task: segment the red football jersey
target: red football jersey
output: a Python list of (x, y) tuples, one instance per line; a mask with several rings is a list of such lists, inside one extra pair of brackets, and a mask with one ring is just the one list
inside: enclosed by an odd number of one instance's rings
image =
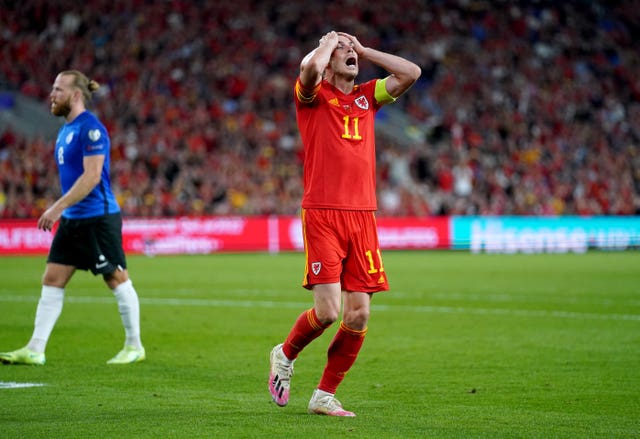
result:
[(356, 86), (350, 94), (345, 94), (326, 81), (322, 81), (313, 91), (315, 95), (307, 102), (301, 92), (303, 87), (298, 77), (295, 88), (296, 113), (298, 126), (304, 147), (304, 169), (303, 173), (304, 191), (302, 202), (302, 208), (322, 208), (352, 210), (376, 210), (376, 170), (374, 121), (376, 113), (381, 107), (375, 99), (376, 79)]

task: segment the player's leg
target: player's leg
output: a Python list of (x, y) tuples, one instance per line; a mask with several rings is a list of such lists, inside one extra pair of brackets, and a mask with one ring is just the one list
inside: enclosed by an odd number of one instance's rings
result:
[(50, 336), (63, 308), (64, 292), (64, 287), (75, 271), (75, 267), (53, 263), (48, 263), (44, 272), (40, 298), (37, 306), (32, 336), (25, 347), (12, 352), (0, 353), (0, 362), (8, 364), (26, 364), (41, 365), (45, 364), (45, 350)]
[(118, 213), (99, 218), (92, 226), (90, 243), (92, 258), (91, 271), (95, 274), (102, 274), (104, 281), (112, 291), (117, 302), (125, 333), (124, 347), (112, 358), (108, 360), (107, 364), (128, 364), (143, 361), (146, 357), (146, 353), (141, 341), (139, 298), (127, 271), (125, 254), (122, 244), (122, 216)]
[(351, 292), (344, 294), (344, 306), (343, 319), (336, 334), (330, 344), (328, 350), (326, 366), (319, 384), (318, 388), (328, 393), (335, 394), (337, 388), (350, 368), (354, 364), (366, 336), (370, 304), (370, 295), (366, 293)]
[(64, 288), (75, 271), (75, 259), (82, 250), (77, 248), (76, 241), (70, 232), (69, 221), (63, 218), (60, 222), (50, 248), (46, 266), (42, 280), (41, 295), (37, 306), (32, 337), (25, 347), (11, 352), (0, 353), (0, 362), (7, 364), (26, 364), (41, 365), (45, 364), (45, 350), (50, 336), (63, 308)]
[(314, 307), (302, 313), (296, 321), (283, 345), (283, 351), (287, 358), (295, 360), (300, 352), (310, 343), (324, 332), (324, 330), (338, 319), (341, 305), (340, 300), (340, 283), (333, 283), (329, 284), (313, 285)]
[(342, 275), (342, 288), (346, 291), (343, 296), (343, 318), (339, 328), (329, 347), (327, 362), (318, 386), (309, 403), (309, 412), (337, 416), (355, 416), (352, 412), (345, 411), (334, 396), (339, 385), (355, 362), (365, 338), (370, 312), (371, 293), (388, 289), (388, 285), (382, 263), (374, 217), (372, 212), (349, 212), (344, 215), (345, 228), (351, 231), (350, 251), (344, 261), (344, 267)]
[(128, 364), (142, 361), (146, 359), (146, 353), (141, 341), (139, 298), (131, 280), (130, 280), (126, 269), (119, 268), (113, 273), (104, 275), (105, 281), (112, 290), (117, 302), (119, 311), (125, 332), (125, 341), (123, 349), (106, 363), (110, 364)]
[(309, 413), (322, 414), (333, 416), (356, 416), (351, 412), (343, 409), (341, 404), (335, 397), (337, 388), (355, 362), (363, 343), (367, 330), (367, 325), (369, 314), (370, 294), (353, 292), (344, 294), (344, 303), (343, 320), (328, 349), (327, 362), (318, 386), (309, 403)]
[(69, 265), (65, 265), (54, 263), (47, 263), (43, 279), (41, 296), (37, 308), (33, 335), (28, 345), (28, 347), (38, 352), (44, 352), (50, 335), (63, 307), (64, 292), (64, 288), (75, 272), (75, 267)]
[(313, 285), (314, 307), (300, 314), (291, 329), (284, 343), (274, 347), (270, 355), (270, 364), (269, 389), (273, 399), (279, 406), (284, 406), (288, 403), (290, 391), (290, 380), (293, 373), (293, 364), (301, 351), (309, 344), (318, 337), (338, 318), (340, 310), (340, 283)]
[(281, 406), (285, 406), (289, 401), (290, 381), (293, 372), (293, 363), (304, 348), (323, 333), (340, 315), (340, 285), (341, 259), (345, 253), (336, 242), (340, 241), (335, 235), (336, 228), (331, 223), (330, 213), (314, 210), (303, 210), (302, 218), (305, 247), (305, 271), (303, 286), (313, 291), (314, 299), (314, 307), (299, 314), (284, 343), (275, 346), (271, 351), (270, 358), (269, 390), (274, 401)]

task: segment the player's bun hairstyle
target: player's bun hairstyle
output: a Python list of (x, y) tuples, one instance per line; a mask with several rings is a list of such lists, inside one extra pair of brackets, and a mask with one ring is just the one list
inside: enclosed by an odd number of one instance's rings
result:
[(78, 88), (82, 92), (83, 96), (83, 100), (86, 104), (91, 100), (92, 94), (95, 91), (101, 86), (97, 81), (89, 79), (88, 77), (81, 72), (77, 70), (68, 70), (60, 73), (62, 75), (69, 75), (74, 77), (72, 85)]

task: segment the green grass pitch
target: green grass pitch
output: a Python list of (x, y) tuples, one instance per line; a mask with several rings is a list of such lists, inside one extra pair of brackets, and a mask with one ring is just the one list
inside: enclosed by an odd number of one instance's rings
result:
[[(201, 256), (129, 257), (129, 270), (141, 300), (141, 321), (148, 361), (135, 365), (107, 366), (105, 362), (122, 347), (123, 333), (115, 301), (101, 279), (79, 271), (67, 288), (63, 312), (50, 340), (45, 367), (0, 366), (0, 438), (180, 438), (193, 437), (224, 438), (630, 438), (640, 435), (640, 252), (590, 252), (580, 255), (493, 255), (456, 252), (387, 252), (383, 255), (392, 290), (374, 297), (368, 335), (358, 360), (337, 393), (345, 408), (356, 412), (357, 418), (341, 419), (307, 415), (307, 403), (321, 373), (335, 325), (301, 354), (296, 364), (290, 404), (282, 409), (271, 402), (267, 389), (268, 355), (272, 346), (282, 341), (299, 313), (311, 306), (311, 295), (300, 287), (303, 254), (220, 254)], [(0, 351), (23, 347), (30, 337), (44, 264), (44, 257), (4, 257), (0, 259)], [(16, 388), (14, 383), (38, 383), (44, 386)]]

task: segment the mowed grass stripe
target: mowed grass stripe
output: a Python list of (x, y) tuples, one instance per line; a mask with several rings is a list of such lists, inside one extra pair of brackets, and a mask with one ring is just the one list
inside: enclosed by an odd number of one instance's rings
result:
[[(496, 315), (530, 317), (551, 317), (573, 319), (617, 320), (640, 321), (640, 314), (587, 313), (556, 310), (535, 310), (491, 308), (480, 308), (436, 306), (377, 305), (372, 303), (372, 311), (383, 312), (401, 312), (453, 314)], [(237, 300), (168, 298), (154, 298), (144, 297), (139, 299), (142, 305), (166, 306), (178, 306), (224, 308), (276, 308), (301, 309), (311, 306), (309, 302)], [(107, 297), (79, 296), (71, 296), (64, 299), (68, 303), (113, 304), (113, 298)], [(0, 296), (0, 302), (37, 302), (38, 296)]]

